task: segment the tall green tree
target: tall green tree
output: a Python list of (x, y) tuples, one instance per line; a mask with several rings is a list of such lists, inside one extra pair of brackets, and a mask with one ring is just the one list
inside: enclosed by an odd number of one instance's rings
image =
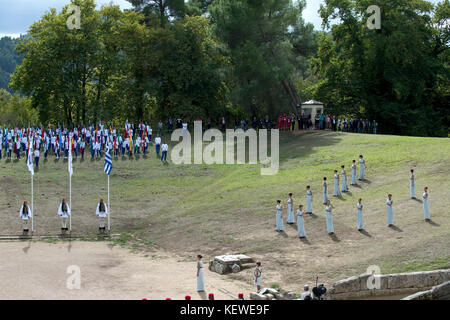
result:
[(22, 57), (15, 52), (15, 48), (17, 44), (18, 40), (17, 39), (13, 39), (9, 37), (2, 37), (0, 40), (0, 89), (4, 89), (8, 90), (8, 85), (10, 81), (10, 76), (14, 71), (17, 65), (21, 64)]
[[(318, 54), (313, 64), (322, 81), (316, 86), (315, 95), (326, 103), (329, 112), (339, 115), (345, 114), (355, 116), (376, 119), (384, 132), (390, 133), (420, 135), (446, 135), (445, 122), (447, 115), (434, 105), (431, 98), (442, 83), (448, 86), (448, 60), (445, 64), (442, 59), (448, 48), (448, 43), (442, 43), (440, 33), (432, 17), (434, 10), (433, 4), (427, 1), (417, 0), (326, 0), (320, 11), (324, 26), (331, 27), (331, 34), (323, 34), (319, 42)], [(371, 5), (378, 5), (381, 9), (381, 30), (371, 30), (365, 25), (369, 15), (365, 10)], [(332, 20), (340, 23), (331, 25)]]
[[(301, 62), (297, 58), (308, 45), (302, 44), (298, 36), (312, 32), (312, 28), (306, 29), (301, 14), (305, 6), (305, 1), (275, 0), (216, 0), (210, 7), (212, 19), (215, 27), (216, 36), (224, 42), (229, 48), (233, 66), (233, 100), (239, 105), (243, 106), (246, 112), (255, 115), (260, 115), (267, 112), (272, 114), (287, 111), (297, 113), (301, 100), (293, 82)], [(303, 40), (307, 40), (306, 36)]]
[(136, 11), (144, 14), (146, 23), (148, 23), (152, 19), (151, 17), (154, 13), (159, 17), (160, 25), (163, 29), (167, 25), (170, 19), (183, 18), (185, 11), (184, 4), (184, 0), (126, 0), (131, 3)]

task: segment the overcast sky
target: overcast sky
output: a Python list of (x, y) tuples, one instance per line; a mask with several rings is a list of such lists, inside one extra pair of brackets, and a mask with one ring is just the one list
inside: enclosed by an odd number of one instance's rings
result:
[[(70, 0), (0, 0), (0, 37), (6, 35), (16, 37), (27, 32), (28, 28), (34, 21), (39, 19), (49, 8), (56, 8), (59, 12), (63, 6), (70, 3)], [(317, 12), (323, 0), (307, 0), (307, 7), (304, 12), (303, 15), (306, 21), (314, 24), (317, 29), (321, 29), (321, 20)], [(129, 8), (131, 7), (130, 3), (125, 0), (96, 0), (98, 6), (112, 2), (121, 6), (122, 9)], [(432, 2), (436, 3), (440, 0), (431, 0)]]

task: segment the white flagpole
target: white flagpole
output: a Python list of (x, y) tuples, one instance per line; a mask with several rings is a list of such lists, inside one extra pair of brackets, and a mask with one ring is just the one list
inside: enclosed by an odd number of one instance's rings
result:
[(111, 229), (110, 223), (111, 225), (110, 220), (111, 211), (110, 204), (110, 176), (108, 173), (108, 211), (109, 209), (108, 214), (108, 229), (109, 233)]
[(72, 213), (71, 196), (71, 189), (72, 191), (71, 184), (71, 175), (69, 174), (70, 181), (69, 186), (70, 184), (69, 189), (69, 204), (70, 210), (69, 223), (70, 233), (72, 230)]
[(33, 178), (33, 174), (31, 174), (31, 209), (32, 215), (31, 219), (32, 229), (32, 234), (34, 231), (34, 214), (35, 216), (34, 207), (34, 201)]

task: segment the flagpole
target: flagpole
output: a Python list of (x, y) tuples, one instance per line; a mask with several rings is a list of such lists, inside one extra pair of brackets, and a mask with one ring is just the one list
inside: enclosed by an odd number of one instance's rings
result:
[(108, 231), (110, 234), (111, 227), (110, 214), (111, 216), (110, 199), (110, 176), (108, 173), (108, 211), (109, 209), (108, 214)]
[(31, 219), (32, 229), (32, 233), (34, 233), (34, 217), (35, 213), (34, 212), (34, 198), (33, 181), (33, 174), (31, 174), (31, 209), (32, 215)]
[(72, 191), (71, 184), (71, 176), (69, 173), (69, 182), (70, 180), (69, 187), (69, 204), (70, 210), (69, 223), (70, 233), (72, 230), (72, 213), (71, 196), (71, 189)]

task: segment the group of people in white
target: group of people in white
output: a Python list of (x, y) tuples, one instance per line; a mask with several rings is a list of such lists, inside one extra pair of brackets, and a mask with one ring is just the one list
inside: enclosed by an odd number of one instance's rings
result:
[[(297, 221), (295, 220), (293, 194), (289, 192), (289, 197), (287, 201), (287, 224), (294, 224), (297, 222), (298, 236), (301, 239), (306, 238), (304, 218), (304, 213), (312, 215), (313, 211), (312, 206), (313, 194), (310, 186), (306, 186), (306, 193), (307, 207), (305, 211), (303, 205), (299, 205), (296, 213), (297, 217)], [(323, 189), (323, 203), (325, 206), (326, 225), (329, 236), (334, 234), (333, 215), (333, 206), (328, 196), (328, 185), (327, 178), (324, 176), (322, 185)], [(349, 192), (349, 187), (347, 181), (347, 176), (345, 166), (341, 165), (341, 177), (336, 169), (334, 172), (334, 181), (333, 196), (337, 197), (341, 196), (342, 192)], [(357, 168), (356, 161), (353, 159), (352, 168), (352, 177), (350, 185), (357, 186), (357, 179), (361, 181), (365, 179), (365, 175), (366, 165), (365, 160), (361, 154), (359, 160), (359, 171), (357, 177)], [(276, 211), (276, 232), (284, 232), (283, 211), (281, 200), (277, 200)], [(386, 205), (388, 227), (394, 226), (394, 219), (392, 194), (388, 194)], [(362, 200), (360, 197), (356, 205), (357, 228), (360, 232), (364, 230), (363, 219), (363, 207)], [(430, 223), (430, 216), (428, 198), (428, 187), (425, 187), (422, 196), (422, 201), (424, 213), (424, 220)], [(414, 170), (411, 170), (410, 181), (410, 195), (411, 199), (416, 199), (415, 194), (415, 189), (416, 183), (415, 181)]]
[[(71, 215), (71, 211), (70, 207), (65, 198), (63, 198), (59, 205), (58, 210), (58, 216), (60, 219), (61, 225), (61, 229), (62, 233), (69, 231), (68, 222)], [(109, 213), (108, 210), (107, 205), (105, 204), (103, 199), (100, 199), (96, 209), (96, 215), (99, 221), (99, 231), (103, 234), (106, 230), (106, 219)], [(25, 200), (20, 209), (20, 218), (22, 221), (23, 231), (25, 234), (29, 232), (29, 222), (33, 217), (33, 213), (28, 204)]]

